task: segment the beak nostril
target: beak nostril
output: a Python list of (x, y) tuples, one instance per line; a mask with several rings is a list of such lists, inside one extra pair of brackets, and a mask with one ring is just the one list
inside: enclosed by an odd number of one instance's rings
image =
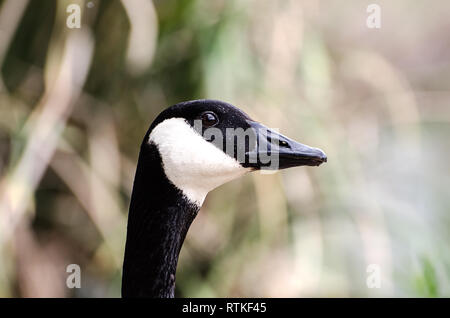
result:
[(286, 148), (291, 149), (291, 147), (287, 141), (281, 140), (277, 138), (269, 137), (268, 135), (267, 140), (267, 141), (275, 146), (283, 148)]
[(286, 142), (281, 140), (280, 139), (279, 144), (281, 147), (290, 148), (289, 144)]

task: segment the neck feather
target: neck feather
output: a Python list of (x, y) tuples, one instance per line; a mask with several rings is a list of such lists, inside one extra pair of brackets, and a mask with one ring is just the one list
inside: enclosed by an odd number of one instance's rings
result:
[(143, 143), (140, 154), (134, 183), (128, 219), (127, 238), (123, 268), (122, 297), (174, 297), (176, 269), (180, 250), (188, 230), (200, 207), (188, 200), (166, 177), (158, 150), (154, 145)]

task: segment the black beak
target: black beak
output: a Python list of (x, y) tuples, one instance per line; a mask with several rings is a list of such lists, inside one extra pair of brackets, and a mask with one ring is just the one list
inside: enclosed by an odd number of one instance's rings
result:
[(327, 161), (327, 156), (322, 150), (305, 145), (297, 142), (272, 130), (261, 124), (253, 121), (248, 121), (248, 123), (255, 132), (257, 141), (255, 149), (251, 150), (246, 153), (246, 161), (248, 160), (247, 166), (259, 169), (279, 170), (299, 166), (318, 166)]

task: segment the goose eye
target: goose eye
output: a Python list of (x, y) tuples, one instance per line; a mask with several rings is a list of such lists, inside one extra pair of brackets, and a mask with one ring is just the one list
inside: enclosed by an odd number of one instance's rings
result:
[(218, 119), (217, 115), (212, 112), (206, 112), (201, 115), (202, 123), (202, 125), (205, 127), (209, 127), (213, 126), (218, 123)]

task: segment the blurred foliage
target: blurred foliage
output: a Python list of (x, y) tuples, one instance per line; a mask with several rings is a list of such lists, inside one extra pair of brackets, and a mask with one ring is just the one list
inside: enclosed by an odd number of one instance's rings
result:
[[(150, 123), (163, 108), (180, 101), (201, 98), (223, 99), (242, 108), (254, 118), (302, 142), (325, 149), (330, 161), (319, 168), (299, 168), (268, 175), (256, 174), (233, 181), (210, 193), (189, 233), (181, 254), (177, 276), (178, 296), (272, 296), (276, 297), (327, 296), (406, 296), (435, 297), (450, 296), (450, 202), (449, 198), (450, 70), (449, 5), (447, 1), (377, 1), (382, 9), (382, 29), (368, 29), (366, 23), (368, 2), (352, 0), (343, 5), (341, 1), (226, 0), (96, 0), (2, 0), (0, 10), (0, 296), (53, 297), (119, 297), (127, 211), (140, 143)], [(66, 289), (66, 265), (74, 263), (82, 267), (82, 289)], [(82, 28), (67, 29), (67, 5), (77, 3), (82, 9)], [(368, 264), (379, 264), (382, 288), (367, 289)]]

